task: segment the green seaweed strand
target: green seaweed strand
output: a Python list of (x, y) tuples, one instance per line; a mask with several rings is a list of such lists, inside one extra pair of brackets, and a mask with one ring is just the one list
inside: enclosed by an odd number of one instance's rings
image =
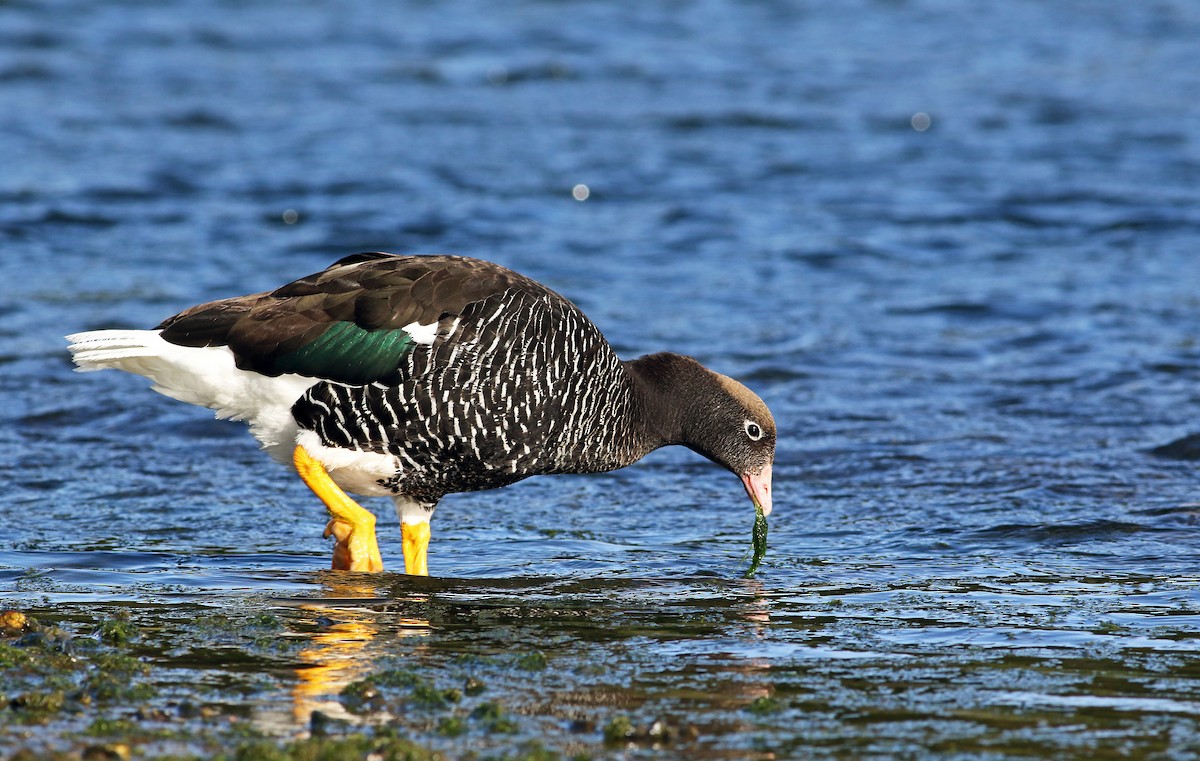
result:
[(756, 515), (752, 535), (753, 553), (750, 565), (743, 578), (751, 578), (758, 569), (762, 559), (765, 555), (767, 548), (768, 526), (766, 517), (761, 506), (756, 504)]

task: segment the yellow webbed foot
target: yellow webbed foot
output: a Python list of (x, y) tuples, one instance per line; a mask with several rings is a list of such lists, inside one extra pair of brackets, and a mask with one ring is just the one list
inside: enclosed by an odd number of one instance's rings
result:
[(431, 532), (429, 522), (420, 522), (418, 523), (401, 523), (402, 539), (406, 570), (406, 574), (413, 575), (428, 576), (427, 553)]
[(338, 518), (332, 518), (326, 526), (322, 536), (326, 538), (333, 536), (335, 540), (331, 569), (336, 570), (345, 570), (371, 572), (383, 571), (383, 565), (376, 538), (374, 515), (371, 520), (354, 524), (348, 523)]
[(335, 537), (332, 565), (333, 570), (346, 570), (376, 572), (384, 570), (377, 543), (375, 529), (376, 517), (360, 506), (332, 481), (323, 465), (312, 457), (302, 446), (296, 446), (293, 455), (293, 460), (300, 477), (325, 505), (332, 518), (325, 528), (324, 537)]

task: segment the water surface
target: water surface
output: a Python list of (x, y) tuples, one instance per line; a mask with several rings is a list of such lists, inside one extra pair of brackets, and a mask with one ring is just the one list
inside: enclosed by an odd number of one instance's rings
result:
[[(516, 753), (533, 741), (559, 755), (739, 757), (1188, 757), (1200, 742), (1200, 519), (1194, 446), (1151, 451), (1198, 433), (1200, 104), (1195, 61), (1200, 15), (1193, 4), (860, 2), (829, 4), (687, 2), (634, 7), (599, 2), (306, 5), (60, 2), (0, 5), (0, 441), (0, 599), (82, 637), (124, 610), (140, 632), (128, 646), (151, 667), (154, 697), (104, 702), (30, 726), (15, 709), (0, 710), (0, 748), (72, 749), (97, 715), (194, 730), (204, 724), (179, 706), (207, 705), (282, 743), (310, 732), (314, 710), (359, 729), (391, 725), (452, 756)], [(330, 574), (319, 506), (299, 481), (268, 461), (241, 427), (151, 393), (137, 377), (71, 373), (62, 334), (101, 327), (147, 327), (198, 301), (271, 288), (359, 250), (480, 255), (527, 273), (577, 301), (625, 357), (666, 348), (690, 354), (754, 387), (774, 410), (780, 432), (770, 550), (756, 578), (743, 581), (754, 514), (736, 479), (686, 451), (660, 451), (632, 469), (602, 476), (535, 479), (499, 491), (446, 498), (435, 518), (430, 579)], [(414, 672), (441, 691), (486, 686), (456, 702), (424, 701), (402, 672)], [(399, 534), (386, 503), (378, 505), (384, 562), (400, 568)], [(213, 752), (202, 740), (141, 742), (142, 754)], [(633, 734), (605, 742), (605, 729), (624, 718)], [(10, 675), (8, 696), (36, 688)]]

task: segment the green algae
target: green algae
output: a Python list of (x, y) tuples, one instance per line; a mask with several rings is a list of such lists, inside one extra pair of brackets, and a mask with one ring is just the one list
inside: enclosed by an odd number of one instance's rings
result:
[(460, 702), (463, 698), (463, 690), (455, 687), (442, 688), (423, 676), (410, 671), (393, 669), (383, 671), (352, 683), (341, 690), (340, 698), (350, 711), (365, 712), (377, 710), (383, 705), (401, 700), (411, 708), (439, 710)]
[(33, 655), (26, 649), (16, 647), (9, 643), (0, 642), (0, 668), (5, 669), (22, 669), (30, 667), (34, 662)]
[(516, 661), (517, 668), (527, 671), (541, 671), (547, 668), (548, 663), (546, 655), (540, 651), (536, 651), (522, 655)]
[[(557, 753), (543, 746), (540, 742), (531, 741), (523, 744), (513, 752), (508, 752), (497, 755), (484, 756), (480, 761), (559, 761), (562, 757)], [(589, 757), (585, 755), (577, 755), (572, 757), (572, 761), (586, 761)]]
[(369, 758), (385, 761), (444, 761), (445, 756), (409, 739), (384, 733), (372, 736), (365, 733), (355, 733), (342, 737), (334, 738), (314, 737), (281, 744), (267, 739), (242, 743), (231, 753), (224, 753), (214, 756), (214, 761), (359, 761)]
[(613, 718), (606, 724), (603, 730), (603, 734), (604, 738), (607, 743), (621, 743), (633, 736), (635, 730), (632, 721), (628, 716), (621, 715)]
[(767, 696), (760, 696), (752, 701), (747, 707), (750, 712), (761, 715), (772, 714), (782, 710), (783, 706), (777, 699)]
[(117, 616), (100, 621), (97, 633), (101, 640), (118, 645), (127, 643), (138, 635), (138, 629), (130, 623), (128, 612), (121, 611)]
[(745, 578), (750, 578), (756, 573), (767, 550), (768, 524), (761, 505), (755, 504), (755, 520), (752, 532), (752, 556), (750, 564), (744, 575)]
[(101, 717), (96, 719), (84, 730), (83, 734), (98, 737), (105, 737), (119, 735), (128, 735), (134, 733), (138, 727), (133, 721), (126, 719)]
[(512, 734), (518, 732), (518, 726), (515, 720), (510, 717), (505, 709), (498, 701), (487, 701), (477, 706), (470, 714), (470, 718), (484, 727), (487, 732), (494, 734)]
[(441, 719), (437, 726), (437, 733), (442, 736), (451, 738), (460, 736), (468, 732), (469, 726), (462, 716), (449, 716)]
[[(982, 600), (973, 579), (959, 585), (970, 596), (925, 598), (909, 583), (887, 600), (871, 585), (816, 583), (784, 600), (763, 595), (761, 583), (736, 580), (545, 582), (533, 589), (489, 582), (442, 582), (448, 593), (381, 578), (356, 598), (298, 599), (264, 609), (260, 601), (203, 606), (168, 604), (82, 608), (67, 605), (30, 610), (32, 624), (6, 629), (0, 639), (0, 734), (21, 735), (28, 758), (103, 758), (124, 748), (135, 758), (182, 759), (379, 758), (558, 758), (669, 753), (676, 757), (746, 757), (773, 752), (779, 757), (902, 755), (905, 748), (938, 746), (952, 753), (1040, 747), (1025, 755), (1047, 758), (1161, 747), (1149, 738), (1168, 717), (1180, 742), (1200, 738), (1200, 723), (1178, 709), (1196, 702), (1194, 663), (1185, 651), (985, 649), (880, 645), (882, 636), (921, 637), (924, 630), (886, 613), (914, 608), (934, 622), (941, 613), (961, 625), (963, 606)], [(1077, 611), (1054, 625), (1098, 648), (1122, 635), (1093, 635), (1106, 618), (1080, 618)], [(1064, 704), (995, 704), (1015, 686)], [(1042, 622), (1019, 600), (1000, 610), (1013, 620)], [(128, 636), (102, 636), (106, 621), (116, 621)], [(1100, 705), (1069, 702), (1082, 693)], [(928, 626), (938, 637), (958, 630)]]

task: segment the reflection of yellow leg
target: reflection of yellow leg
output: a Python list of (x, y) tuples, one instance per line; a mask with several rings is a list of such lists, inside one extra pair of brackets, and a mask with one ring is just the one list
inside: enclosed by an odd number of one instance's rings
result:
[(427, 521), (418, 523), (402, 523), (402, 534), (403, 550), (405, 559), (406, 573), (412, 575), (428, 576), (427, 559), (427, 551), (430, 538), (430, 525)]
[[(299, 604), (298, 618), (306, 623), (291, 641), (303, 646), (296, 655), (295, 684), (292, 690), (292, 712), (285, 718), (274, 718), (269, 707), (256, 712), (255, 726), (277, 736), (294, 735), (298, 728), (309, 726), (314, 709), (336, 719), (358, 724), (367, 717), (349, 713), (337, 697), (346, 686), (369, 675), (380, 658), (396, 651), (395, 637), (427, 636), (432, 630), (428, 620), (397, 617), (375, 604), (385, 601), (380, 596), (392, 594), (393, 582), (365, 574), (333, 574), (320, 576), (321, 588), (319, 595)], [(423, 595), (409, 594), (405, 598), (419, 605), (429, 599)], [(406, 639), (406, 653), (418, 656), (424, 647), (410, 648)]]
[(339, 620), (313, 634), (296, 657), (302, 666), (296, 669), (297, 680), (293, 690), (293, 716), (297, 725), (307, 725), (315, 709), (338, 718), (350, 718), (336, 697), (345, 686), (369, 674), (373, 660), (365, 651), (375, 637), (378, 628), (374, 616), (356, 611), (312, 606), (307, 608), (315, 615), (336, 615)]
[(335, 537), (332, 568), (336, 570), (383, 571), (383, 566), (376, 539), (375, 528), (376, 519), (374, 515), (360, 506), (332, 481), (323, 465), (312, 457), (302, 446), (297, 446), (294, 451), (293, 458), (296, 469), (303, 481), (324, 503), (331, 517), (323, 535)]

